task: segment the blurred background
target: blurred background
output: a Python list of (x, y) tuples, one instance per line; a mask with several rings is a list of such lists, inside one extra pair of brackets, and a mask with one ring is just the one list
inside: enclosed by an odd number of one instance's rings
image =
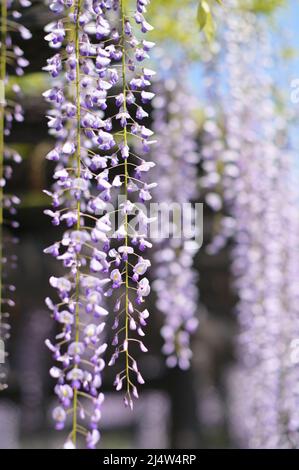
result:
[[(25, 112), (25, 122), (14, 124), (9, 141), (22, 155), (23, 161), (16, 170), (12, 189), (22, 198), (18, 218), (21, 224), (18, 233), (20, 241), (17, 247), (18, 267), (11, 275), (18, 287), (16, 293), (16, 305), (11, 314), (12, 335), (9, 344), (9, 388), (0, 394), (0, 448), (61, 448), (61, 437), (53, 428), (51, 411), (56, 401), (53, 392), (54, 382), (47, 373), (51, 365), (51, 357), (44, 344), (45, 339), (55, 335), (55, 326), (43, 301), (50, 292), (48, 280), (53, 273), (59, 273), (60, 267), (49, 257), (42, 254), (44, 248), (57, 239), (57, 229), (43, 213), (50, 203), (42, 190), (51, 186), (52, 164), (44, 158), (54, 143), (49, 139), (46, 119), (47, 105), (41, 95), (49, 86), (49, 78), (41, 70), (51, 53), (44, 39), (44, 28), (50, 19), (47, 5), (43, 1), (33, 0), (33, 7), (24, 12), (23, 23), (32, 31), (32, 39), (21, 44), (30, 63), (25, 75), (17, 79), (23, 91), (22, 100)], [(107, 398), (103, 415), (101, 448), (234, 448), (240, 445), (230, 426), (228, 390), (230, 373), (236, 363), (235, 340), (238, 329), (234, 310), (237, 300), (232, 286), (230, 270), (230, 241), (218, 254), (210, 255), (204, 250), (211, 237), (216, 215), (206, 204), (204, 210), (204, 244), (195, 259), (195, 267), (199, 274), (200, 301), (198, 305), (199, 328), (193, 339), (193, 364), (189, 371), (167, 368), (161, 350), (160, 328), (162, 323), (161, 315), (156, 311), (154, 295), (149, 301), (149, 308), (152, 314), (147, 341), (150, 352), (140, 360), (146, 383), (133, 413), (124, 408), (121, 398), (113, 391), (111, 372), (106, 373), (104, 386)], [(151, 22), (157, 26), (153, 38), (173, 54), (182, 56), (188, 65), (188, 83), (199, 101), (198, 118), (198, 144), (201, 145), (206, 102), (204, 94), (203, 61), (207, 61), (210, 47), (196, 20), (198, 1), (169, 0), (165, 1), (152, 0)], [(263, 16), (272, 37), (272, 45), (277, 61), (277, 82), (286, 93), (287, 99), (290, 92), (290, 80), (299, 74), (298, 53), (299, 35), (298, 31), (299, 5), (295, 2), (256, 1), (251, 5), (255, 14)], [(227, 12), (224, 6), (215, 20), (216, 28), (221, 27), (221, 15)], [(198, 174), (203, 172), (199, 163)]]

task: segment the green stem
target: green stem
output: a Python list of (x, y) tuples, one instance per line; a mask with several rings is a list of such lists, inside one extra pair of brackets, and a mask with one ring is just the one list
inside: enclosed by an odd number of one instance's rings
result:
[[(128, 261), (125, 261), (125, 339), (127, 346), (125, 353), (125, 366), (126, 374), (127, 392), (129, 398), (130, 396), (130, 383), (129, 360), (129, 290), (129, 270)], [(123, 106), (125, 114), (127, 112), (127, 108), (126, 97), (127, 93), (126, 84), (126, 71), (125, 48), (125, 9), (124, 0), (121, 0), (121, 13), (122, 35), (122, 76), (123, 88), (124, 102)], [(128, 199), (128, 180), (129, 176), (127, 159), (125, 159), (124, 164), (124, 172), (125, 176), (124, 180), (124, 184), (126, 200)], [(128, 239), (128, 216), (125, 212), (125, 219), (124, 223), (125, 233), (125, 245), (127, 248), (129, 244)], [(124, 145), (127, 146), (128, 136), (127, 125), (126, 125), (123, 132), (124, 138)]]
[[(0, 93), (2, 93), (2, 96), (0, 96), (0, 183), (3, 179), (4, 157), (4, 137), (5, 115), (5, 90), (6, 68), (6, 57), (7, 53), (6, 48), (7, 24), (7, 5), (6, 0), (1, 0), (1, 45), (0, 62), (1, 60), (0, 69)], [(1, 334), (2, 316), (2, 268), (3, 246), (3, 196), (4, 198), (2, 183), (0, 186), (0, 332)]]
[[(75, 86), (76, 104), (77, 114), (76, 112), (77, 130), (76, 137), (77, 143), (76, 150), (77, 178), (81, 178), (81, 113), (80, 90), (80, 32), (79, 17), (81, 12), (82, 0), (78, 0), (77, 7), (75, 11), (76, 16), (75, 33), (75, 43), (76, 65), (76, 77)], [(80, 281), (79, 258), (77, 254), (76, 290), (75, 330), (75, 341), (79, 342), (80, 324)], [(72, 436), (74, 445), (76, 448), (78, 428), (77, 422), (78, 404), (78, 392), (76, 388), (74, 391), (73, 404), (73, 417)], [(81, 222), (80, 218), (81, 210), (81, 203), (79, 199), (77, 203), (77, 230), (81, 230)]]

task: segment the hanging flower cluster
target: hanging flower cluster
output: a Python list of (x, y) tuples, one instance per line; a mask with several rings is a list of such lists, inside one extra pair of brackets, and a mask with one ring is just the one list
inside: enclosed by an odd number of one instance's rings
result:
[[(13, 44), (13, 35), (19, 33), (24, 41), (32, 36), (27, 28), (20, 24), (21, 14), (18, 7), (27, 7), (32, 4), (27, 0), (2, 0), (1, 5), (1, 15), (0, 19), (1, 35), (0, 68), (0, 342), (0, 355), (4, 355), (5, 342), (9, 337), (9, 325), (7, 321), (9, 314), (6, 310), (14, 306), (14, 301), (11, 297), (16, 287), (9, 282), (8, 268), (16, 268), (16, 256), (9, 253), (9, 245), (17, 243), (17, 238), (6, 233), (3, 228), (18, 228), (18, 223), (15, 219), (18, 206), (20, 202), (18, 197), (8, 192), (7, 185), (8, 181), (12, 179), (14, 164), (20, 163), (21, 157), (17, 152), (6, 144), (5, 137), (10, 135), (13, 121), (22, 122), (24, 117), (22, 107), (18, 101), (20, 93), (19, 85), (9, 83), (8, 74), (20, 76), (24, 74), (24, 68), (28, 66), (28, 62), (24, 57), (23, 49)], [(6, 372), (4, 360), (1, 356), (0, 367), (0, 390), (6, 387)], [(7, 85), (11, 85), (11, 91), (6, 95)]]
[[(249, 391), (255, 389), (255, 394), (250, 397), (249, 408), (251, 415), (249, 442), (252, 447), (267, 447), (278, 446), (281, 434), (280, 411), (280, 387), (281, 353), (280, 316), (284, 308), (281, 296), (283, 285), (283, 255), (284, 243), (280, 218), (280, 199), (279, 186), (280, 160), (281, 156), (275, 141), (277, 126), (273, 101), (271, 99), (271, 83), (267, 81), (268, 55), (266, 38), (257, 29), (254, 17), (248, 16), (245, 33), (240, 34), (240, 25), (237, 25), (238, 18), (228, 21), (229, 31), (233, 36), (228, 45), (227, 60), (230, 65), (229, 81), (231, 90), (234, 90), (234, 100), (231, 105), (227, 128), (227, 138), (229, 147), (238, 157), (239, 177), (234, 186), (236, 197), (232, 209), (232, 214), (236, 224), (235, 242), (232, 267), (239, 298), (237, 309), (240, 327), (239, 348), (241, 357), (244, 362)], [(260, 65), (258, 75), (249, 75), (245, 84), (240, 86), (240, 76), (236, 72), (237, 67), (248, 70), (252, 61)], [(246, 60), (238, 63), (245, 43), (247, 48), (251, 44)], [(256, 116), (249, 113), (252, 106), (257, 106)], [(257, 57), (253, 47), (259, 43), (259, 53)], [(250, 96), (250, 110), (247, 100)]]
[[(281, 348), (282, 352), (283, 384), (281, 392), (282, 396), (281, 401), (281, 418), (283, 425), (283, 438), (280, 443), (282, 447), (299, 449), (299, 412), (298, 408), (299, 394), (298, 386), (299, 372), (299, 324), (298, 320), (299, 308), (299, 287), (298, 283), (299, 275), (299, 214), (297, 208), (299, 197), (297, 161), (297, 156), (295, 152), (290, 150), (284, 154), (284, 159), (281, 163), (281, 170), (282, 174), (281, 183), (281, 198), (283, 201), (282, 208), (280, 205), (281, 222), (283, 225), (282, 236), (285, 241), (285, 245), (283, 265), (284, 274), (283, 285), (283, 297), (282, 302), (286, 313), (282, 325), (284, 342)], [(284, 123), (289, 124), (289, 121)]]
[[(53, 190), (46, 193), (52, 198), (52, 209), (47, 211), (54, 225), (67, 224), (62, 239), (45, 250), (61, 262), (67, 271), (62, 277), (50, 277), (50, 283), (57, 291), (59, 302), (47, 298), (47, 304), (61, 328), (54, 345), (47, 339), (47, 344), (58, 364), (49, 371), (57, 380), (55, 391), (60, 403), (52, 412), (57, 429), (63, 429), (69, 415), (72, 420), (72, 429), (65, 446), (69, 448), (77, 447), (78, 434), (84, 437), (87, 447), (94, 448), (100, 439), (99, 424), (104, 396), (101, 391), (102, 375), (105, 364), (103, 357), (107, 344), (102, 342), (102, 334), (108, 314), (106, 299), (111, 296), (114, 307), (113, 315), (113, 354), (108, 365), (120, 364), (115, 380), (116, 391), (125, 390), (124, 404), (133, 408), (133, 397), (138, 398), (136, 383), (144, 383), (134, 356), (134, 348), (147, 351), (142, 339), (149, 314), (142, 304), (150, 292), (149, 281), (145, 275), (150, 263), (142, 253), (152, 245), (147, 239), (147, 228), (150, 220), (137, 205), (138, 201), (143, 203), (151, 198), (150, 191), (155, 186), (142, 179), (155, 164), (136, 154), (135, 146), (144, 155), (150, 150), (153, 132), (142, 123), (148, 114), (144, 108), (154, 96), (149, 89), (154, 72), (143, 65), (154, 45), (143, 37), (137, 39), (135, 31), (141, 30), (142, 35), (153, 29), (144, 16), (149, 0), (137, 0), (133, 19), (127, 14), (124, 0), (62, 0), (51, 2), (50, 9), (59, 15), (59, 19), (46, 27), (46, 39), (57, 52), (49, 59), (45, 68), (53, 78), (53, 86), (43, 94), (52, 107), (48, 116), (50, 133), (56, 138), (55, 148), (48, 153), (47, 158), (55, 163)], [(114, 221), (118, 214), (117, 228)]]
[[(294, 349), (298, 330), (298, 215), (294, 209), (294, 201), (298, 200), (298, 190), (292, 181), (291, 175), (294, 168), (294, 159), (285, 138), (286, 121), (275, 110), (271, 72), (272, 63), (269, 40), (262, 23), (254, 14), (240, 12), (232, 1), (233, 12), (226, 18), (221, 42), (225, 52), (224, 69), (228, 77), (221, 99), (225, 120), (221, 125), (213, 119), (207, 121), (208, 145), (203, 151), (206, 157), (208, 174), (204, 178), (219, 191), (219, 180), (223, 197), (218, 209), (223, 205), (228, 214), (223, 225), (227, 233), (221, 233), (212, 243), (212, 252), (222, 246), (229, 233), (234, 233), (234, 245), (232, 251), (232, 271), (238, 296), (237, 311), (239, 326), (238, 348), (239, 364), (233, 384), (233, 423), (249, 447), (264, 448), (289, 448), (298, 446), (298, 424), (297, 361)], [(288, 234), (284, 233), (287, 225)]]
[[(193, 268), (193, 259), (199, 247), (195, 240), (189, 239), (185, 229), (195, 225), (195, 211), (190, 202), (197, 198), (197, 172), (196, 167), (199, 159), (196, 142), (198, 127), (193, 117), (196, 101), (186, 88), (182, 71), (177, 73), (175, 80), (165, 78), (156, 84), (156, 97), (153, 102), (154, 111), (153, 115), (155, 133), (160, 146), (153, 147), (152, 156), (157, 168), (158, 196), (160, 207), (164, 206), (168, 214), (169, 209), (174, 209), (174, 221), (164, 224), (162, 219), (162, 232), (158, 238), (154, 258), (154, 280), (153, 287), (157, 296), (156, 304), (159, 311), (164, 314), (165, 323), (161, 331), (164, 341), (163, 352), (167, 357), (167, 365), (174, 368), (177, 364), (180, 368), (185, 369), (189, 367), (192, 354), (190, 347), (190, 335), (196, 330), (198, 323), (197, 317), (198, 303), (197, 276)], [(175, 211), (179, 211), (179, 220), (176, 220)], [(167, 229), (167, 233), (163, 233), (163, 229)], [(180, 111), (184, 108), (184, 114)]]
[(214, 214), (212, 228), (212, 237), (205, 249), (208, 254), (215, 254), (220, 251), (234, 234), (235, 224), (234, 220), (230, 215), (222, 211), (224, 199), (229, 204), (233, 201), (234, 193), (234, 183), (238, 175), (238, 168), (233, 158), (233, 154), (226, 151), (225, 142), (225, 124), (226, 120), (225, 111), (223, 105), (223, 96), (221, 88), (219, 84), (222, 83), (220, 50), (224, 50), (216, 42), (209, 56), (207, 57), (204, 70), (205, 74), (204, 83), (205, 94), (207, 99), (207, 104), (205, 108), (205, 121), (203, 125), (202, 145), (201, 154), (201, 163), (203, 171), (203, 175), (200, 179), (200, 186), (205, 202)]

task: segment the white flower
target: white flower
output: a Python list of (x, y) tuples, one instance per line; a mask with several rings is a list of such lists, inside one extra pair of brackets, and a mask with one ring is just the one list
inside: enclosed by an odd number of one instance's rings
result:
[(67, 142), (63, 145), (62, 149), (63, 153), (69, 155), (74, 154), (76, 149), (74, 143), (70, 142)]
[(73, 368), (72, 370), (68, 372), (67, 377), (68, 380), (73, 381), (79, 381), (83, 380), (84, 376), (84, 374), (82, 370), (78, 368)]
[(53, 366), (50, 370), (50, 376), (54, 378), (59, 378), (63, 376), (63, 371), (57, 367)]
[(143, 162), (142, 164), (136, 167), (136, 170), (140, 172), (148, 172), (151, 168), (155, 167), (155, 163), (153, 162)]
[(64, 310), (60, 312), (59, 312), (58, 316), (58, 320), (61, 324), (62, 323), (69, 325), (73, 324), (74, 320), (74, 316), (68, 311)]
[(51, 276), (49, 281), (51, 286), (58, 289), (59, 291), (64, 292), (68, 292), (70, 291), (72, 287), (71, 282), (67, 279), (63, 277), (58, 278), (53, 276)]
[(151, 265), (150, 261), (142, 258), (140, 258), (138, 262), (134, 267), (134, 272), (139, 275), (143, 275)]
[(150, 286), (149, 282), (147, 278), (143, 278), (138, 284), (137, 294), (141, 297), (145, 297), (149, 295), (150, 293)]
[(73, 443), (69, 438), (65, 443), (63, 447), (65, 449), (76, 449), (75, 445)]
[(62, 399), (67, 398), (72, 398), (73, 396), (73, 390), (68, 384), (64, 384), (62, 385), (56, 385), (55, 390), (56, 393), (58, 397)]
[(127, 246), (121, 246), (118, 248), (118, 252), (121, 254), (126, 254), (124, 255), (133, 254), (134, 252), (134, 251), (133, 247)]
[(77, 355), (81, 355), (84, 353), (85, 347), (83, 343), (81, 342), (74, 342), (70, 344), (68, 348), (68, 354), (72, 356)]
[(66, 418), (66, 413), (64, 409), (60, 406), (54, 408), (52, 414), (54, 420), (58, 422), (64, 422)]
[(88, 446), (88, 447), (92, 447), (91, 448), (95, 447), (98, 442), (99, 442), (100, 438), (100, 434), (98, 430), (95, 429), (90, 432), (89, 431), (86, 438)]

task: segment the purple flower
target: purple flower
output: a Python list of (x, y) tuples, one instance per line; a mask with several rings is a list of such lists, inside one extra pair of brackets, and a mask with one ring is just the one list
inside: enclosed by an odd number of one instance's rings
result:
[[(252, 448), (293, 448), (298, 446), (298, 363), (293, 355), (294, 339), (298, 337), (298, 209), (298, 184), (294, 150), (288, 139), (289, 123), (285, 111), (277, 115), (274, 76), (272, 68), (271, 36), (266, 30), (262, 19), (250, 13), (244, 14), (237, 8), (225, 19), (220, 39), (224, 55), (213, 57), (213, 75), (206, 69), (210, 106), (204, 126), (204, 138), (202, 152), (204, 173), (202, 183), (207, 203), (215, 212), (222, 208), (218, 223), (219, 228), (207, 249), (210, 254), (217, 253), (232, 237), (231, 266), (237, 302), (236, 307), (238, 330), (236, 349), (239, 362), (230, 373), (229, 390), (229, 404), (231, 427), (241, 446)], [(216, 86), (215, 80), (221, 67), (223, 80), (221, 89)], [(282, 131), (286, 139), (276, 139)]]
[(149, 295), (150, 293), (150, 286), (149, 282), (147, 278), (142, 278), (142, 279), (138, 284), (137, 294), (140, 299), (142, 299), (142, 297), (145, 297)]
[[(54, 317), (62, 329), (56, 345), (48, 344), (55, 360), (61, 361), (65, 367), (54, 373), (60, 385), (68, 385), (74, 391), (72, 396), (64, 398), (63, 389), (57, 388), (57, 397), (68, 413), (77, 413), (71, 433), (71, 448), (77, 448), (78, 429), (77, 422), (86, 429), (86, 446), (94, 449), (100, 438), (98, 427), (101, 416), (102, 395), (98, 393), (102, 383), (102, 374), (105, 364), (104, 356), (107, 345), (102, 343), (104, 324), (101, 319), (109, 314), (105, 302), (107, 297), (114, 296), (124, 314), (114, 325), (122, 331), (115, 331), (115, 344), (119, 342), (123, 349), (115, 352), (111, 363), (115, 363), (120, 355), (126, 355), (128, 364), (132, 361), (130, 351), (130, 339), (120, 323), (128, 319), (135, 334), (143, 335), (141, 327), (146, 323), (133, 304), (134, 286), (138, 282), (140, 296), (149, 294), (150, 289), (148, 279), (141, 279), (150, 263), (140, 258), (133, 276), (129, 272), (136, 263), (135, 247), (131, 246), (128, 218), (134, 205), (128, 200), (120, 209), (124, 219), (115, 230), (112, 223), (113, 217), (117, 210), (110, 206), (119, 194), (130, 193), (135, 178), (129, 172), (129, 165), (136, 168), (137, 139), (133, 150), (128, 138), (129, 134), (136, 135), (143, 143), (143, 148), (150, 146), (152, 132), (145, 127), (136, 125), (133, 114), (138, 97), (135, 90), (150, 86), (150, 79), (155, 73), (149, 69), (141, 69), (137, 62), (145, 57), (152, 46), (150, 42), (147, 47), (137, 39), (130, 15), (124, 14), (122, 2), (106, 0), (99, 2), (61, 2), (57, 0), (52, 2), (50, 8), (61, 17), (68, 17), (68, 27), (79, 40), (71, 43), (65, 32), (65, 21), (60, 19), (46, 28), (46, 39), (55, 52), (45, 68), (55, 80), (55, 84), (43, 95), (52, 107), (48, 115), (50, 133), (58, 140), (54, 148), (46, 157), (56, 163), (53, 188), (46, 193), (52, 198), (52, 210), (46, 211), (55, 224), (66, 225), (66, 231), (61, 239), (45, 251), (56, 257), (67, 271), (63, 277), (50, 277), (50, 284), (56, 289), (59, 299), (56, 305), (48, 302)], [(142, 182), (141, 175), (151, 169), (153, 164), (147, 165), (141, 154), (142, 165), (137, 170), (140, 182), (135, 188), (147, 201), (149, 192), (152, 187), (150, 182)], [(131, 405), (131, 395), (137, 398), (138, 392), (133, 382), (132, 371), (129, 367), (126, 373), (126, 401)], [(94, 409), (86, 414), (78, 405), (78, 396), (81, 391), (92, 398)], [(142, 31), (150, 29), (143, 15), (148, 1), (136, 2), (136, 10), (142, 17), (139, 24)], [(113, 96), (116, 88), (121, 90), (115, 101), (119, 111), (112, 117), (106, 112), (109, 99)], [(119, 31), (111, 26), (111, 7), (123, 20)], [(135, 232), (140, 248), (150, 246), (143, 233)], [(138, 118), (147, 117), (147, 113), (139, 106)], [(147, 102), (154, 96), (146, 91), (142, 99)], [(115, 175), (114, 169), (122, 165), (122, 175)], [(128, 51), (124, 54), (125, 36), (128, 41)], [(64, 92), (69, 86), (76, 92), (71, 94)], [(139, 375), (135, 372), (137, 383), (143, 383)], [(129, 69), (134, 72), (134, 76), (126, 76)], [(130, 79), (134, 83), (130, 91)], [(125, 74), (117, 72), (124, 69)], [(60, 340), (64, 346), (58, 346)]]
[[(2, 237), (0, 241), (2, 253), (1, 260), (1, 283), (0, 302), (2, 313), (0, 313), (0, 337), (1, 349), (6, 350), (5, 343), (9, 338), (9, 326), (8, 321), (10, 308), (16, 304), (12, 298), (15, 288), (10, 282), (10, 270), (17, 268), (17, 257), (6, 253), (7, 245), (16, 243), (18, 239), (13, 234), (11, 229), (19, 228), (19, 224), (16, 219), (17, 208), (20, 203), (19, 198), (7, 192), (8, 181), (13, 179), (15, 164), (19, 164), (22, 160), (21, 156), (6, 143), (6, 138), (10, 135), (14, 122), (24, 122), (24, 113), (22, 107), (19, 103), (21, 89), (19, 85), (11, 83), (11, 89), (9, 93), (9, 99), (6, 99), (6, 86), (11, 80), (8, 73), (18, 76), (24, 75), (24, 70), (29, 64), (21, 47), (14, 45), (15, 35), (19, 35), (24, 40), (31, 39), (31, 32), (21, 24), (22, 13), (16, 10), (12, 1), (2, 3), (1, 12), (1, 42), (5, 42), (5, 47), (1, 48), (1, 69), (0, 73), (1, 91), (0, 113), (1, 129), (0, 140), (1, 144), (0, 187), (1, 191), (0, 202), (0, 220)], [(6, 388), (6, 378), (7, 368), (3, 366), (4, 361), (0, 361), (0, 391)], [(26, 7), (31, 4), (26, 0), (21, 0), (19, 7)]]
[(63, 429), (65, 424), (66, 417), (66, 413), (64, 409), (60, 406), (54, 409), (52, 413), (53, 418), (56, 424), (56, 429), (59, 430)]
[[(184, 211), (184, 222), (192, 223), (195, 214), (193, 208), (188, 214), (183, 205), (197, 198), (197, 186), (198, 182), (196, 167), (198, 163), (197, 134), (198, 130), (193, 114), (196, 99), (186, 87), (185, 78), (186, 71), (183, 65), (174, 63), (173, 69), (177, 75), (172, 87), (168, 88), (167, 80), (162, 78), (157, 84), (155, 90), (157, 97), (153, 100), (154, 114), (154, 127), (159, 144), (157, 148), (153, 146), (151, 150), (151, 157), (156, 165), (154, 169), (158, 183), (158, 192), (153, 188), (145, 187), (140, 197), (144, 199), (151, 197), (149, 189), (153, 189), (154, 201), (161, 200), (166, 204), (180, 203)], [(161, 233), (156, 246), (153, 265), (155, 272), (155, 280), (153, 287), (157, 297), (156, 305), (158, 310), (164, 314), (164, 325), (161, 330), (161, 334), (164, 340), (163, 352), (166, 356), (166, 364), (171, 367), (178, 366), (183, 369), (189, 368), (192, 353), (190, 347), (190, 337), (198, 324), (197, 315), (198, 295), (196, 274), (192, 267), (194, 257), (199, 247), (195, 241), (193, 247), (183, 233), (176, 235), (176, 231), (179, 227), (174, 223), (167, 234)], [(139, 173), (148, 169), (147, 165), (142, 164), (139, 168)], [(194, 324), (194, 328), (191, 332), (190, 324)], [(142, 323), (146, 322), (146, 318), (142, 317)], [(185, 113), (180, 113), (183, 108)]]
[(110, 275), (113, 284), (113, 288), (119, 288), (122, 283), (122, 277), (120, 271), (118, 269), (114, 269), (111, 273), (111, 277)]

